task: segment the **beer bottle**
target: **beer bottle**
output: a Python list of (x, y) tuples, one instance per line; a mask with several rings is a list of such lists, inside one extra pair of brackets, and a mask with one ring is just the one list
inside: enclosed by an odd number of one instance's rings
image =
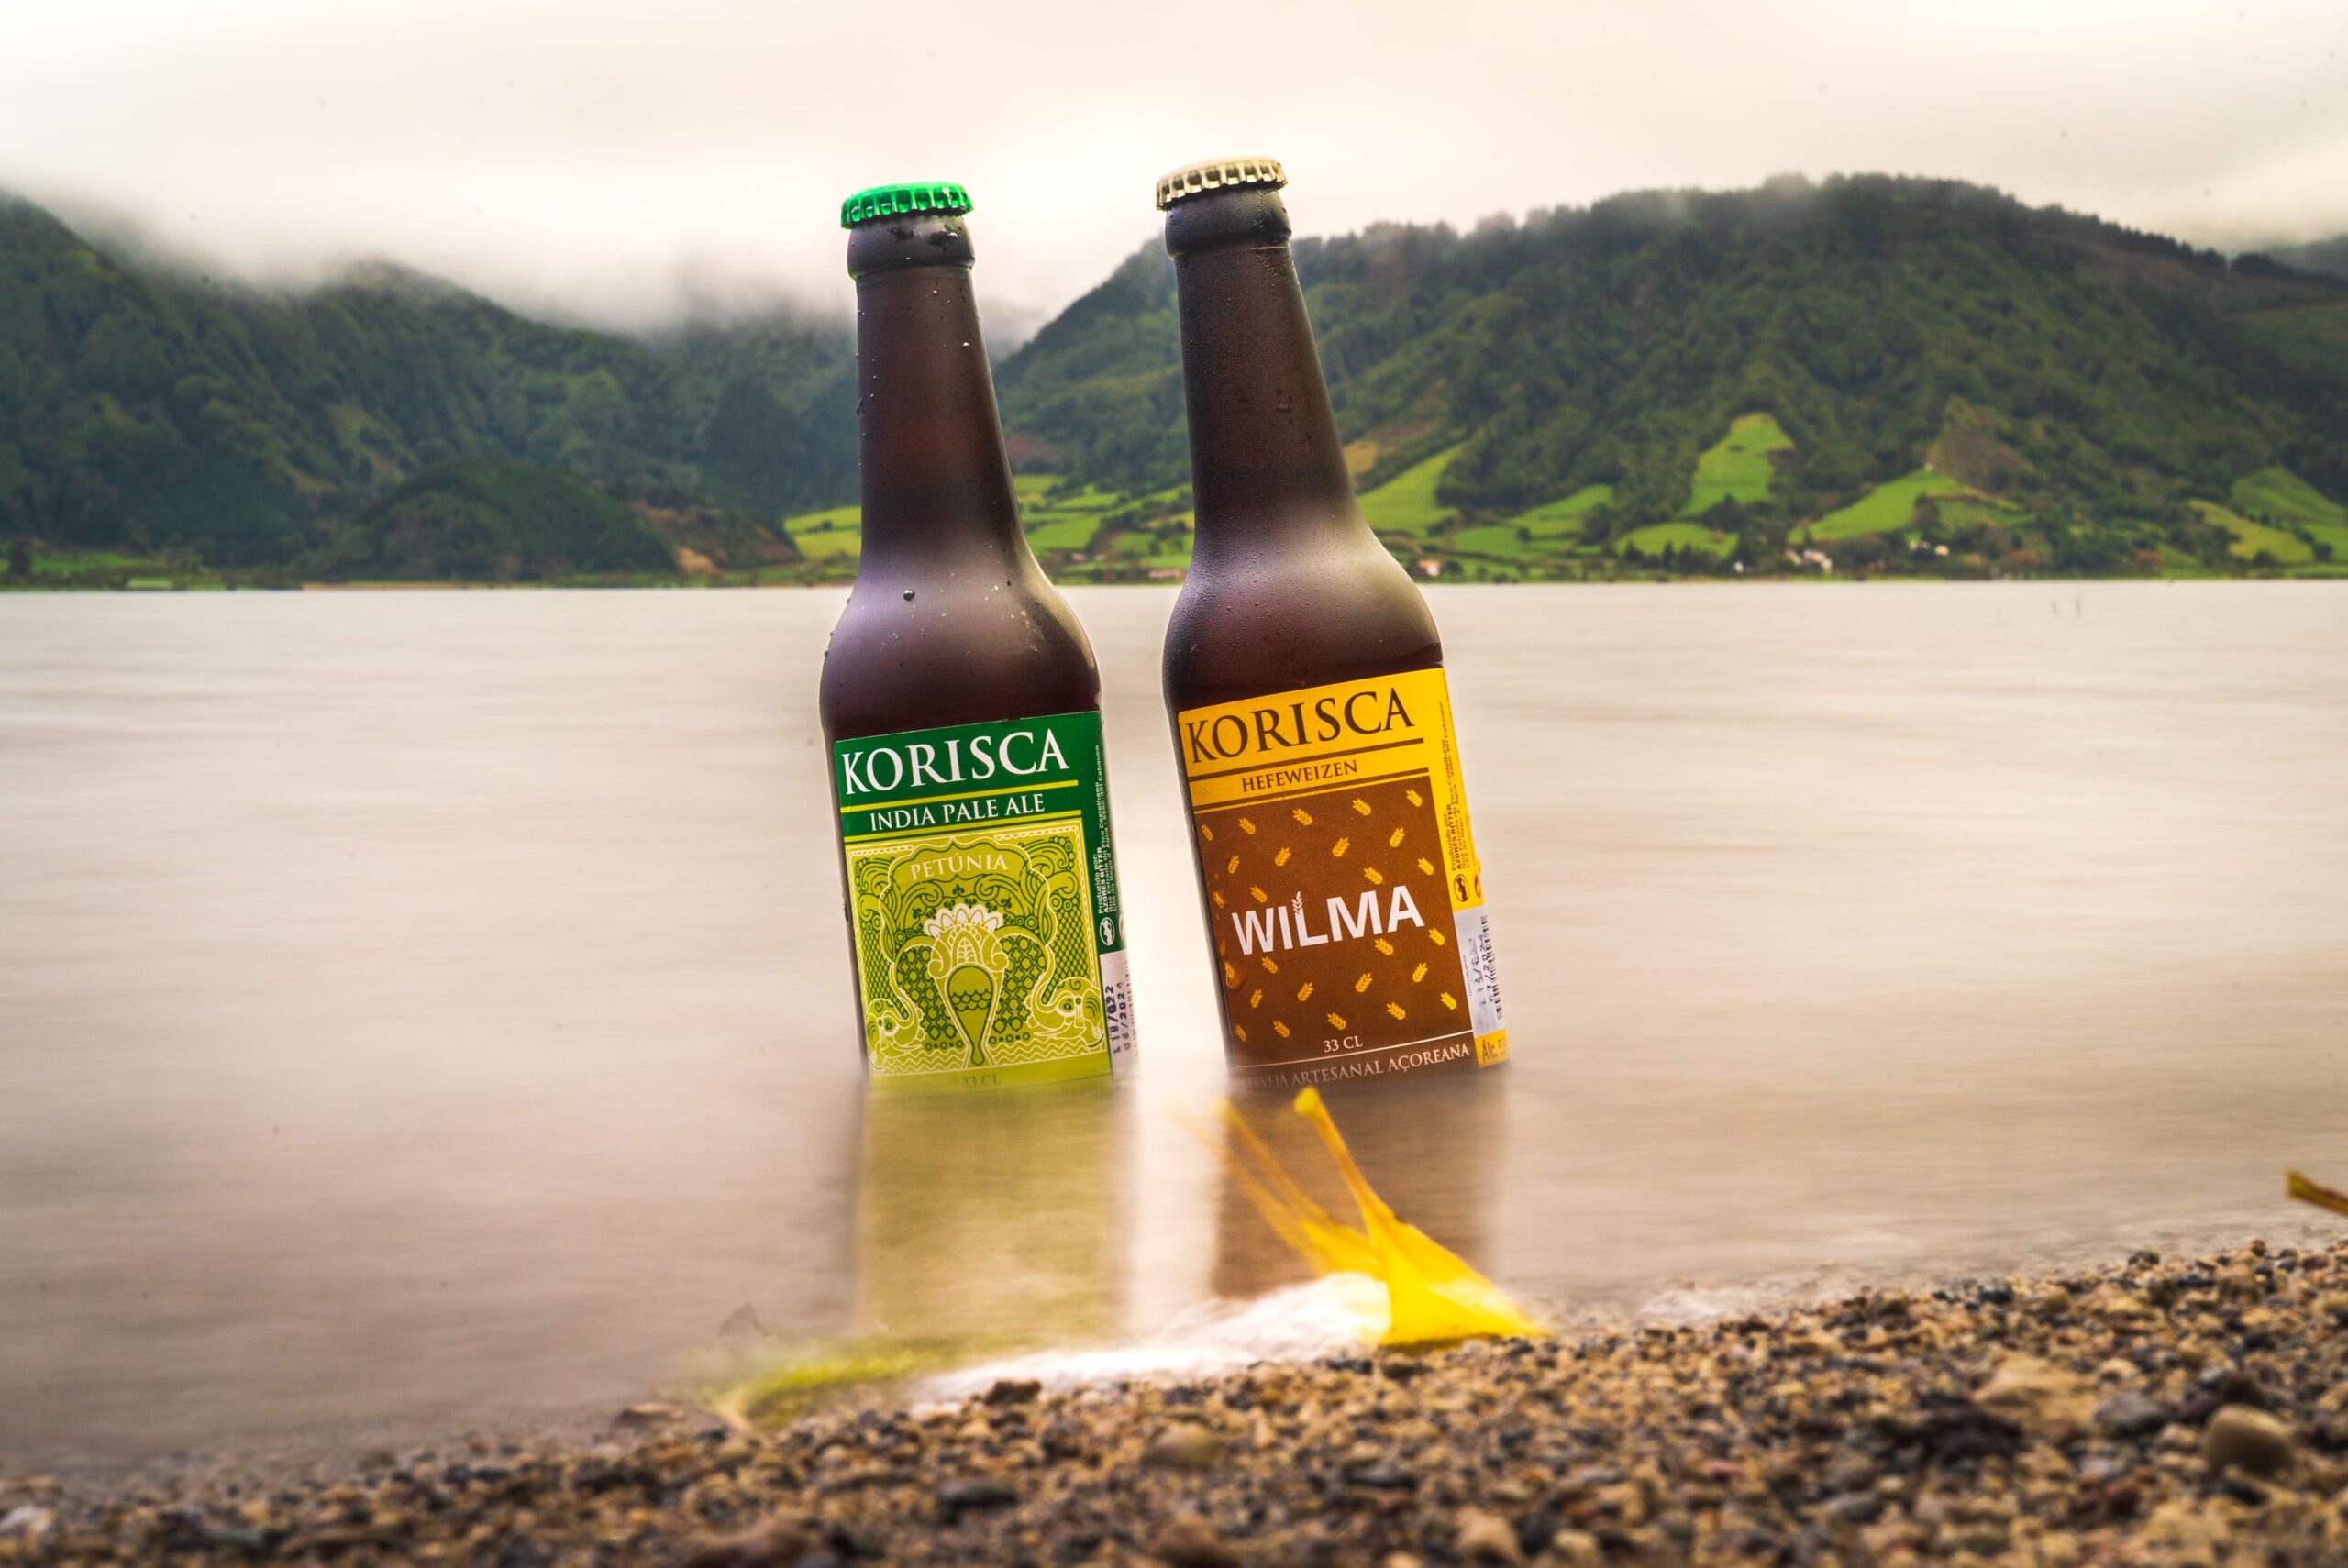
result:
[(1281, 167), (1268, 159), (1194, 164), (1159, 181), (1157, 194), (1176, 275), (1195, 509), (1195, 555), (1169, 624), (1162, 671), (1182, 767), (1230, 1063), (1239, 1082), (1285, 1086), (1497, 1064), (1508, 1049), (1437, 630), (1419, 589), (1372, 534), (1356, 502), (1290, 249)]
[(952, 183), (878, 186), (849, 198), (841, 211), (857, 291), (862, 547), (855, 583), (825, 658), (820, 697), (842, 851), (846, 900), (866, 1061), (873, 1088), (981, 1088), (1115, 1073), (1130, 1059), (1135, 1041), (1102, 754), (1097, 667), (1084, 634), (1024, 542), (977, 315), (966, 192)]

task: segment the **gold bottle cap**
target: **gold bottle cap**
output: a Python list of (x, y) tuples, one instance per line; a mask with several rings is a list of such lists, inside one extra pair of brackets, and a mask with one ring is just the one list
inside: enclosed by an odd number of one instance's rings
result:
[(1157, 180), (1156, 191), (1156, 206), (1161, 211), (1188, 197), (1215, 190), (1246, 186), (1282, 187), (1287, 180), (1279, 163), (1268, 158), (1232, 158), (1202, 161), (1183, 167)]

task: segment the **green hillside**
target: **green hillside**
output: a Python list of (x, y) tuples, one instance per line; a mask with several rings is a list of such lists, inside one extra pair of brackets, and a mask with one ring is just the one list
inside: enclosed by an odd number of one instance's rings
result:
[[(47, 548), (316, 572), (402, 559), (399, 547), (353, 547), (346, 532), (389, 522), (378, 504), (410, 479), (454, 458), (488, 458), (570, 477), (625, 502), (656, 532), (673, 525), (721, 551), (733, 539), (748, 565), (792, 554), (773, 522), (780, 513), (854, 491), (853, 363), (846, 332), (775, 320), (688, 331), (652, 343), (535, 323), (441, 282), (390, 268), (368, 268), (308, 294), (285, 295), (223, 286), (112, 259), (37, 207), (0, 196), (0, 537), (32, 537)], [(579, 559), (604, 559), (602, 523), (581, 513)], [(413, 526), (425, 502), (411, 493), (400, 521)]]
[[(1360, 482), (1364, 510), (1405, 558), (1489, 562), (1527, 576), (1610, 575), (1619, 563), (1776, 571), (1798, 536), (1859, 569), (2093, 574), (2243, 569), (2228, 536), (2187, 502), (2227, 502), (2238, 481), (2275, 469), (2326, 502), (2348, 495), (2348, 286), (2250, 257), (2232, 267), (2214, 253), (1954, 182), (1866, 176), (1740, 192), (1641, 193), (1457, 231), (1392, 225), (1295, 245), (1344, 441), (1370, 463)], [(1185, 459), (1170, 264), (1153, 243), (1039, 334), (1000, 371), (1004, 417), (1024, 451), (1101, 487), (1137, 491), (1180, 481)], [(1600, 496), (1567, 514), (1559, 498)]]
[(327, 575), (355, 580), (517, 581), (665, 572), (676, 566), (676, 552), (634, 510), (579, 480), (527, 466), (477, 457), (438, 464), (402, 484), (337, 532), (317, 563)]

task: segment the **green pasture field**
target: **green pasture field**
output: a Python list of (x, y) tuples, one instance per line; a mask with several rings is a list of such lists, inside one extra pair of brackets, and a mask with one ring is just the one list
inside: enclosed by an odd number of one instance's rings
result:
[(2313, 547), (2295, 535), (2243, 516), (2230, 508), (2202, 500), (2189, 502), (2207, 520), (2223, 526), (2235, 536), (2228, 554), (2243, 560), (2254, 559), (2261, 552), (2268, 552), (2279, 566), (2298, 566), (2314, 562)]
[(783, 525), (786, 532), (795, 537), (803, 533), (842, 529), (854, 530), (860, 528), (860, 505), (849, 504), (820, 512), (802, 514), (785, 519)]
[(1965, 495), (1969, 488), (1953, 478), (1924, 468), (1878, 486), (1863, 498), (1809, 525), (1809, 535), (1813, 541), (1831, 541), (1901, 529), (1909, 525), (1917, 501), (1923, 496)]
[(1388, 482), (1358, 497), (1361, 509), (1374, 530), (1422, 536), (1453, 515), (1453, 510), (1435, 500), (1435, 491), (1442, 476), (1460, 449), (1456, 445), (1420, 462)]
[(1509, 525), (1488, 525), (1463, 529), (1449, 536), (1443, 541), (1444, 547), (1452, 552), (1519, 559), (1534, 553), (1534, 547), (1521, 536), (1516, 526)]
[(2331, 501), (2292, 472), (2280, 467), (2266, 467), (2235, 481), (2228, 498), (2232, 510), (2250, 518), (2271, 522), (2337, 526), (2348, 525), (2348, 507)]
[(1686, 519), (1699, 516), (1724, 500), (1734, 499), (1744, 504), (1766, 499), (1775, 470), (1767, 454), (1793, 446), (1771, 414), (1756, 413), (1736, 417), (1724, 438), (1699, 457), (1691, 495), (1679, 514)]
[(1678, 521), (1646, 525), (1634, 530), (1614, 543), (1616, 552), (1658, 555), (1670, 547), (1703, 550), (1716, 557), (1725, 557), (1734, 548), (1735, 539), (1694, 522)]
[(1611, 502), (1613, 485), (1606, 483), (1587, 485), (1570, 495), (1508, 518), (1508, 525), (1523, 527), (1536, 539), (1579, 536), (1585, 515), (1599, 505)]

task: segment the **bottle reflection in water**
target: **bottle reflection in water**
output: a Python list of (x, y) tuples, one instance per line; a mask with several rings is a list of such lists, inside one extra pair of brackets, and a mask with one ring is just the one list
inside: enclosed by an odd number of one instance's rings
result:
[(906, 1339), (1053, 1344), (1112, 1338), (1123, 1330), (1124, 1312), (1123, 1152), (1128, 1115), (1106, 1080), (986, 1096), (872, 1096), (865, 1102), (858, 1209), (857, 1327), (860, 1332)]

